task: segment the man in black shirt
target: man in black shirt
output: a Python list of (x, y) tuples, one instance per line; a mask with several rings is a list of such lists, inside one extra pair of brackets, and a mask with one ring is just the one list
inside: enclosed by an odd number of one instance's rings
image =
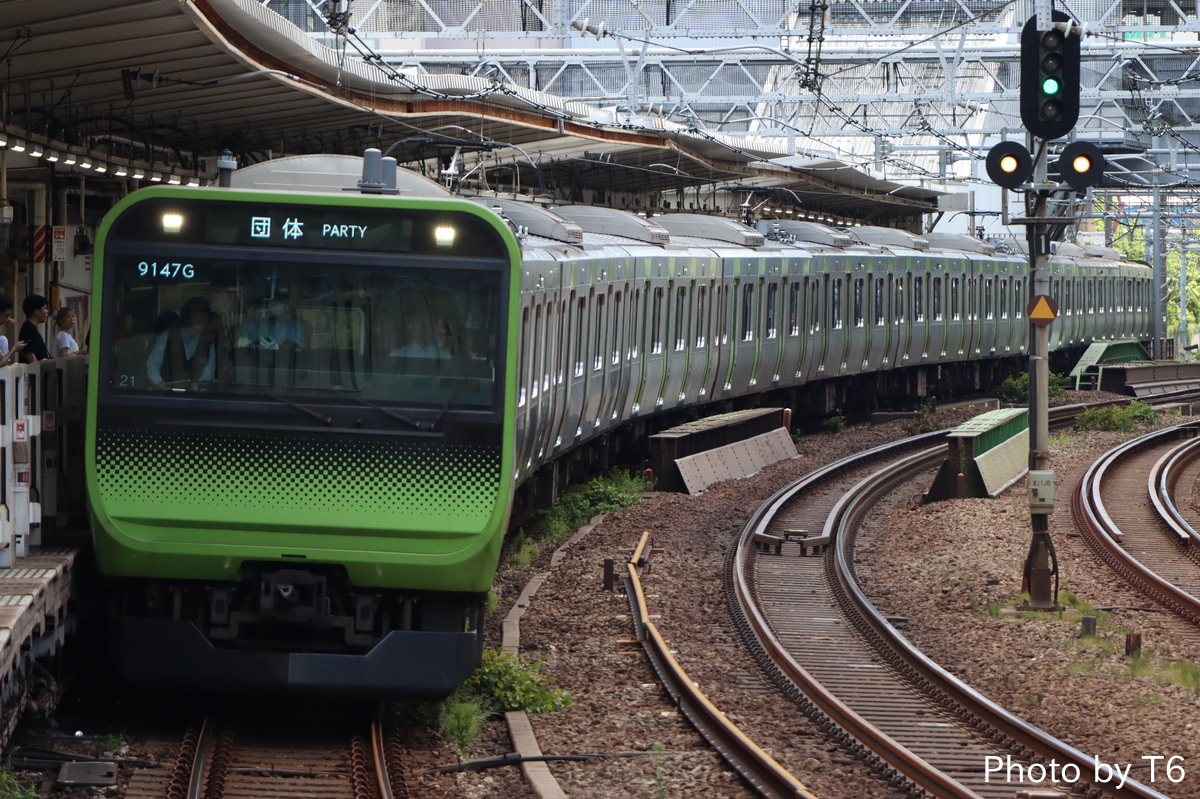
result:
[(25, 343), (25, 348), (22, 354), (23, 361), (30, 363), (51, 358), (45, 341), (39, 330), (39, 326), (45, 323), (50, 316), (49, 301), (43, 296), (35, 294), (27, 297), (23, 303), (23, 310), (26, 316), (26, 320), (19, 331), (18, 340)]

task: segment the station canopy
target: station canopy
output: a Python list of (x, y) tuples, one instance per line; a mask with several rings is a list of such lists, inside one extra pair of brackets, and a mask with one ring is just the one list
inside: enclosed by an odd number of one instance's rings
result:
[(2, 4), (5, 26), (2, 133), (10, 152), (10, 170), (53, 162), (56, 172), (86, 172), (104, 178), (204, 182), (214, 179), (217, 154), (228, 149), (242, 165), (280, 156), (316, 152), (355, 154), (376, 146), (406, 165), (446, 164), (456, 157), (486, 163), (496, 182), (536, 195), (551, 185), (568, 194), (586, 189), (630, 193), (676, 190), (702, 197), (706, 190), (724, 187), (766, 201), (772, 194), (850, 217), (897, 222), (934, 211), (938, 192), (876, 180), (845, 164), (789, 151), (784, 143), (726, 136), (644, 115), (634, 116), (482, 77), (402, 71), (353, 51), (328, 48), (256, 0), (8, 0)]

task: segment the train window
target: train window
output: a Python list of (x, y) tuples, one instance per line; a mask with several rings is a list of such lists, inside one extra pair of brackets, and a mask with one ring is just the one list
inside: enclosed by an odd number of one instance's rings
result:
[(820, 295), (818, 281), (814, 278), (806, 278), (808, 285), (808, 316), (809, 320), (808, 329), (810, 334), (814, 334), (820, 331), (819, 309), (820, 307)]
[(636, 360), (639, 356), (641, 339), (638, 334), (641, 331), (643, 322), (641, 318), (641, 301), (642, 290), (639, 288), (634, 291), (630, 313), (630, 318), (632, 322), (631, 334), (629, 338), (630, 342), (629, 360)]
[(789, 335), (794, 337), (800, 335), (800, 294), (801, 286), (799, 282), (795, 282), (790, 285), (789, 292), (789, 310), (788, 314), (789, 324)]
[(576, 314), (573, 320), (574, 332), (574, 354), (573, 377), (581, 377), (584, 373), (584, 365), (586, 358), (584, 347), (586, 340), (585, 332), (587, 328), (587, 299), (580, 297), (575, 305)]
[(979, 308), (978, 297), (979, 283), (978, 278), (973, 277), (968, 279), (967, 283), (968, 299), (968, 306), (967, 311), (968, 315), (968, 319), (975, 320), (979, 319)]
[(716, 306), (717, 312), (717, 331), (716, 336), (721, 346), (728, 345), (727, 322), (727, 308), (728, 296), (730, 292), (719, 286), (717, 289)]
[(863, 296), (865, 280), (860, 278), (855, 280), (854, 285), (853, 308), (853, 323), (855, 328), (864, 328)]
[(893, 318), (894, 324), (899, 325), (903, 324), (906, 320), (906, 310), (904, 286), (903, 279), (898, 279), (895, 284), (895, 302), (893, 310)]
[(1107, 286), (1109, 311), (1111, 313), (1116, 310), (1116, 280), (1113, 278), (1109, 278), (1105, 281)]
[(943, 278), (938, 276), (932, 277), (932, 290), (931, 294), (932, 306), (932, 317), (934, 321), (942, 321), (943, 317), (942, 304), (942, 296)]
[(1013, 318), (1018, 319), (1023, 318), (1024, 301), (1022, 293), (1022, 281), (1015, 278), (1012, 282), (1012, 296)]
[(605, 305), (605, 298), (602, 294), (595, 297), (595, 318), (592, 326), (594, 331), (595, 337), (593, 349), (593, 371), (603, 369), (606, 349), (604, 338), (607, 331), (604, 315)]
[(843, 281), (841, 278), (833, 279), (832, 285), (831, 298), (832, 329), (841, 329), (843, 325), (841, 302), (841, 290)]
[[(536, 359), (533, 366), (533, 381), (531, 402), (540, 395), (539, 387), (542, 391), (550, 391), (550, 373), (546, 372), (547, 345), (544, 334), (545, 327), (540, 305), (533, 310), (533, 328), (534, 332), (533, 345)], [(550, 318), (550, 305), (547, 301), (545, 318)]]
[(708, 319), (707, 318), (706, 308), (707, 288), (702, 286), (697, 289), (696, 298), (695, 329), (695, 340), (697, 349), (703, 349), (706, 345), (706, 331)]
[(613, 301), (613, 307), (611, 315), (612, 323), (612, 337), (611, 364), (615, 366), (620, 364), (621, 360), (621, 333), (623, 329), (621, 309), (622, 305), (622, 295), (619, 291), (614, 294)]
[(753, 285), (748, 284), (743, 287), (740, 314), (741, 325), (740, 328), (740, 340), (744, 342), (752, 341), (754, 337), (754, 331), (753, 324), (754, 320), (753, 305)]
[(777, 305), (778, 283), (770, 283), (767, 287), (766, 316), (766, 338), (773, 339), (777, 338)]
[(880, 326), (884, 325), (885, 318), (884, 303), (884, 287), (882, 279), (876, 278), (874, 282), (874, 309), (875, 325)]
[(685, 349), (686, 345), (686, 333), (687, 289), (684, 287), (680, 287), (677, 292), (677, 296), (674, 337), (675, 341), (674, 347), (677, 352)]
[(1066, 315), (1070, 316), (1074, 314), (1073, 295), (1072, 290), (1073, 286), (1070, 280), (1064, 280), (1061, 286), (1062, 306), (1065, 310)]
[[(530, 384), (533, 365), (530, 350), (530, 341), (540, 339), (529, 339), (530, 310), (526, 306), (522, 311), (521, 334), (521, 344), (519, 356), (519, 370), (520, 378), (518, 394), (518, 407), (524, 407), (527, 400), (527, 388)], [(532, 388), (536, 389), (536, 382)]]
[(650, 354), (656, 355), (663, 353), (663, 333), (662, 329), (663, 319), (664, 292), (662, 288), (655, 288), (653, 296), (651, 326)]
[(950, 300), (950, 318), (956, 321), (961, 319), (960, 282), (960, 278), (955, 277), (951, 279)]
[(917, 276), (913, 278), (913, 301), (914, 319), (918, 322), (924, 321), (923, 277)]
[(984, 283), (984, 318), (989, 320), (994, 318), (993, 296), (994, 290), (994, 282), (992, 278), (987, 278)]

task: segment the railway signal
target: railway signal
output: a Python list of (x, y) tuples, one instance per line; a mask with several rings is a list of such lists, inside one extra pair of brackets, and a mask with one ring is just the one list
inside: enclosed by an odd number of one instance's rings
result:
[(988, 153), (985, 163), (988, 176), (996, 184), (1008, 189), (1015, 189), (1028, 181), (1033, 172), (1033, 162), (1030, 154), (1024, 146), (1014, 141), (1005, 141), (994, 146)]
[(1074, 128), (1079, 114), (1080, 72), (1081, 47), (1079, 35), (1071, 35), (1070, 19), (1064, 12), (1052, 11), (1053, 28), (1046, 30), (1038, 30), (1036, 15), (1029, 18), (1022, 29), (1021, 47), (1020, 111), (1023, 124), (1035, 136), (1049, 140), (1063, 137)]
[(1097, 185), (1102, 178), (1106, 167), (1106, 162), (1100, 149), (1092, 143), (1078, 141), (1067, 145), (1062, 152), (1056, 164), (1062, 180), (1076, 189), (1080, 190)]

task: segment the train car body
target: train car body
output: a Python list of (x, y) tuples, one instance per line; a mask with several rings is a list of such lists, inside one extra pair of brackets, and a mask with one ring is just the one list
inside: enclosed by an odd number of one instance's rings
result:
[(112, 644), (126, 673), (140, 679), (169, 679), (192, 685), (313, 688), (418, 695), (446, 694), (470, 674), (479, 659), (482, 599), (490, 587), (513, 497), (515, 367), (505, 345), (514, 338), (519, 252), (511, 232), (496, 216), (474, 204), (451, 199), (160, 188), (134, 193), (112, 209), (98, 236), (95, 293), (99, 314), (89, 388), (88, 484), (98, 567), (113, 589)]
[[(762, 401), (789, 403), (808, 391), (829, 411), (852, 389), (866, 395), (888, 380), (919, 396), (950, 372), (1009, 357), (1009, 372), (1022, 368), (1028, 333), (1026, 263), (973, 238), (939, 234), (926, 238), (875, 227), (838, 231), (809, 223), (778, 222), (764, 232), (721, 218), (676, 214), (647, 219), (611, 209), (541, 207), (500, 200), (459, 200), (428, 184), (395, 198), (346, 192), (335, 182), (324, 192), (159, 189), (136, 192), (112, 209), (98, 236), (90, 383), (89, 486), (98, 564), (113, 591), (113, 650), (129, 676), (221, 689), (294, 687), (411, 696), (444, 696), (479, 662), (481, 600), (490, 585), (513, 504), (546, 504), (566, 479), (560, 464), (685, 418)], [(1065, 247), (1050, 268), (1061, 317), (1051, 329), (1054, 349), (1080, 348), (1092, 339), (1150, 334), (1150, 270), (1106, 253)]]

